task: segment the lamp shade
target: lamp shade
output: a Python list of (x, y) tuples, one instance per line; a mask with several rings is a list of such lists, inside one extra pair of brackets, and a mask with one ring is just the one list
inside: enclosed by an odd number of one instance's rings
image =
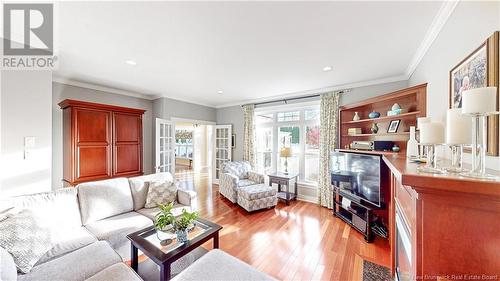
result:
[(472, 143), (472, 125), (471, 116), (463, 115), (460, 108), (453, 108), (447, 110), (446, 124), (446, 143), (453, 145), (463, 145)]
[(495, 112), (497, 103), (496, 96), (497, 91), (496, 87), (483, 87), (464, 91), (462, 94), (462, 114), (483, 114)]
[(429, 122), (427, 123), (423, 123), (421, 124), (420, 133), (420, 143), (425, 144), (440, 144), (445, 143), (445, 132), (443, 124), (438, 122)]
[(280, 157), (291, 157), (291, 149), (288, 147), (283, 147), (282, 149), (281, 147), (280, 153)]
[(421, 126), (423, 123), (427, 123), (431, 122), (431, 118), (429, 117), (420, 117), (418, 118), (417, 119), (417, 129), (419, 129), (420, 131)]

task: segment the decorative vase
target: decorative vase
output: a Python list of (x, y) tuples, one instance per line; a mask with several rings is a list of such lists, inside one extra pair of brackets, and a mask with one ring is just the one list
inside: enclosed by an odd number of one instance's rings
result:
[(359, 112), (355, 112), (353, 119), (353, 121), (357, 121), (361, 119), (358, 113)]
[(187, 235), (188, 233), (187, 229), (183, 229), (185, 230), (176, 230), (175, 234), (176, 234), (178, 242), (183, 243), (188, 241)]
[(376, 118), (380, 117), (380, 113), (375, 111), (374, 111), (370, 113), (369, 114), (369, 118), (373, 119)]
[(376, 123), (373, 123), (371, 127), (371, 131), (374, 135), (375, 134), (377, 133), (379, 129)]
[(401, 108), (401, 106), (397, 103), (393, 104), (393, 105), (391, 109), (393, 111), (400, 110)]
[(399, 152), (400, 151), (400, 147), (396, 144), (392, 147), (392, 151), (395, 152)]
[(419, 154), (418, 143), (416, 139), (415, 127), (411, 125), (410, 130), (410, 137), (407, 143), (406, 153), (408, 159), (412, 158), (419, 157)]

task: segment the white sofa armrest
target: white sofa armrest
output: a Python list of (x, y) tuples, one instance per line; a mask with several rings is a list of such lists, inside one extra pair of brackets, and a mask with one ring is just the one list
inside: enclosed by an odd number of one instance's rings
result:
[(262, 174), (258, 173), (254, 171), (248, 171), (248, 179), (257, 183), (261, 184), (265, 183), (265, 176)]
[(194, 191), (179, 189), (178, 188), (177, 195), (177, 200), (180, 204), (188, 206), (190, 206), (192, 211), (196, 211), (198, 210), (197, 203), (197, 193)]

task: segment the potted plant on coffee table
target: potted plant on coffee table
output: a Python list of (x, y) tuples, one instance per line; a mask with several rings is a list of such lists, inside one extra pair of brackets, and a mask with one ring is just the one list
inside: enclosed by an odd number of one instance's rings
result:
[(198, 217), (198, 213), (196, 212), (188, 212), (185, 210), (183, 210), (181, 215), (176, 218), (175, 219), (173, 223), (173, 228), (177, 237), (178, 242), (185, 242), (188, 240), (187, 237), (188, 230), (190, 227)]
[(173, 216), (172, 211), (174, 204), (173, 202), (166, 205), (160, 204), (159, 205), (160, 212), (155, 216), (155, 227), (157, 231), (157, 235), (159, 240), (173, 239), (171, 231), (173, 227), (173, 223), (175, 219), (174, 214)]

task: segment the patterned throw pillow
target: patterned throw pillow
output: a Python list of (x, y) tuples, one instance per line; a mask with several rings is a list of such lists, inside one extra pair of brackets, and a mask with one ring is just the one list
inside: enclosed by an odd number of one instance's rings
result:
[(175, 183), (168, 181), (166, 182), (150, 182), (149, 185), (148, 192), (146, 200), (145, 208), (152, 208), (156, 207), (160, 204), (164, 205), (176, 201), (177, 189), (178, 189)]
[(9, 252), (12, 256), (19, 272), (28, 273), (36, 263), (46, 252), (52, 248), (50, 230), (41, 226), (37, 221), (34, 214), (31, 210), (23, 210), (16, 214), (9, 214), (4, 220), (0, 221), (0, 246)]

